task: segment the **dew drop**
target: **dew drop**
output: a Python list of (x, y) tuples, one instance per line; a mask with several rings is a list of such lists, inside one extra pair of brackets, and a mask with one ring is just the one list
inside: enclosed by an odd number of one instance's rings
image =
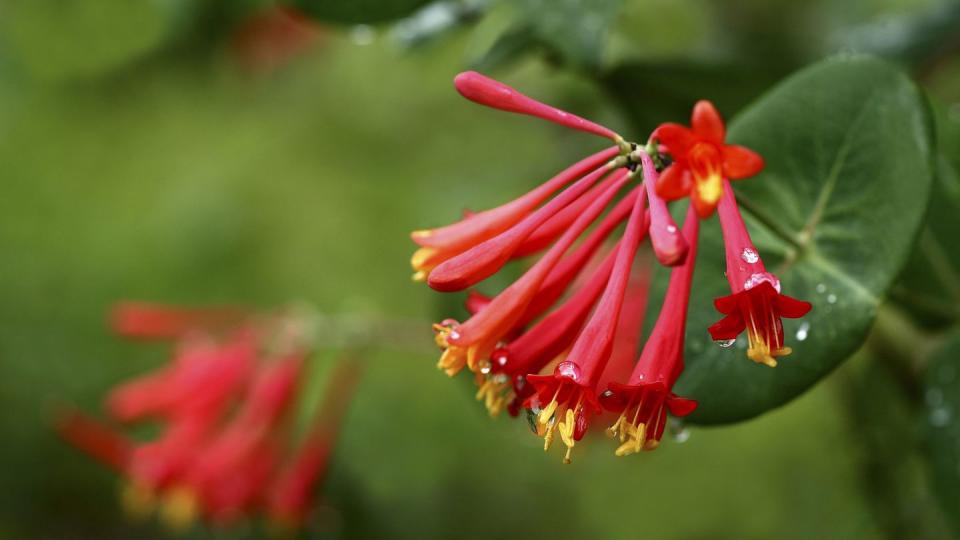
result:
[(581, 369), (576, 363), (569, 361), (565, 361), (558, 364), (555, 369), (555, 375), (568, 378), (575, 382), (578, 382), (581, 376)]
[(525, 417), (527, 421), (529, 427), (534, 434), (538, 434), (538, 416), (540, 412), (540, 408), (525, 408)]
[(810, 328), (810, 324), (807, 322), (802, 322), (798, 329), (796, 333), (796, 339), (799, 341), (804, 341), (808, 337)]
[(481, 374), (489, 374), (492, 369), (492, 365), (490, 361), (486, 360), (479, 361), (479, 370)]
[(736, 338), (731, 339), (726, 339), (714, 340), (715, 344), (722, 348), (728, 348), (735, 344)]
[(822, 294), (826, 292), (826, 285), (822, 283), (820, 283), (816, 285), (816, 292)]
[(748, 247), (744, 248), (741, 254), (741, 259), (745, 262), (750, 264), (754, 264), (758, 262), (759, 258), (758, 252)]
[(677, 227), (673, 225), (668, 225), (666, 228), (667, 232), (673, 234), (675, 234), (677, 231)]
[(781, 291), (781, 284), (779, 279), (775, 276), (767, 272), (759, 272), (751, 275), (744, 283), (743, 287), (746, 291), (756, 286), (766, 282), (771, 284), (778, 293)]
[(833, 304), (837, 302), (837, 297), (836, 295), (831, 293), (827, 297), (827, 302), (831, 304)]

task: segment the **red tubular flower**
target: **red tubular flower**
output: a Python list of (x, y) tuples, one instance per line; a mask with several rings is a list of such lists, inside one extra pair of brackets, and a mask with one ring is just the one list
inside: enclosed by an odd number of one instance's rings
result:
[(667, 201), (689, 196), (699, 216), (705, 218), (712, 215), (722, 195), (725, 179), (733, 180), (753, 176), (763, 168), (763, 159), (756, 153), (742, 146), (725, 144), (725, 127), (722, 119), (710, 101), (698, 101), (694, 108), (691, 121), (692, 130), (675, 123), (662, 124), (650, 136), (666, 147), (674, 161), (664, 172), (655, 185), (657, 193)]
[(488, 306), (461, 325), (449, 320), (434, 326), (437, 343), (444, 351), (437, 366), (451, 375), (458, 373), (465, 365), (475, 372), (479, 370), (481, 360), (488, 358), (498, 343), (514, 326), (538, 291), (541, 285), (579, 235), (596, 219), (603, 209), (630, 178), (626, 171), (617, 172), (619, 180), (589, 207), (540, 260), (518, 280), (495, 297)]
[(684, 416), (695, 410), (696, 402), (676, 396), (671, 390), (683, 369), (683, 347), (687, 311), (695, 262), (699, 222), (692, 206), (688, 211), (683, 233), (690, 247), (685, 263), (673, 269), (664, 302), (658, 319), (626, 384), (611, 382), (600, 399), (604, 409), (621, 415), (607, 433), (619, 436), (621, 444), (615, 452), (619, 456), (656, 448), (665, 428), (667, 411), (676, 416)]
[(619, 153), (615, 146), (596, 153), (574, 164), (526, 194), (508, 203), (492, 209), (468, 215), (463, 220), (447, 226), (433, 229), (414, 231), (411, 235), (412, 240), (421, 246), (414, 254), (410, 263), (415, 271), (414, 280), (425, 281), (432, 270), (441, 263), (501, 233), (515, 225), (549, 197), (566, 185), (603, 166)]
[(66, 441), (117, 472), (122, 472), (127, 466), (133, 446), (133, 442), (119, 432), (95, 419), (77, 410), (68, 410), (61, 413), (57, 419), (55, 427), (59, 435)]
[(535, 411), (537, 434), (544, 437), (544, 449), (549, 449), (556, 429), (567, 449), (563, 462), (569, 463), (571, 453), (576, 441), (582, 439), (588, 427), (590, 416), (601, 412), (596, 389), (612, 350), (614, 335), (634, 259), (640, 242), (643, 237), (644, 214), (642, 205), (638, 197), (621, 240), (609, 281), (591, 317), (578, 336), (565, 360), (557, 365), (552, 375), (528, 375), (527, 380), (535, 389), (535, 395), (528, 399), (527, 406)]
[(666, 266), (674, 266), (682, 263), (685, 259), (688, 247), (666, 206), (665, 202), (653, 187), (658, 181), (659, 176), (649, 155), (641, 149), (634, 153), (638, 154), (641, 161), (648, 198), (651, 223), (649, 232), (653, 249), (659, 261)]
[[(67, 441), (115, 469), (125, 477), (124, 504), (134, 515), (146, 516), (160, 503), (160, 516), (172, 527), (182, 530), (199, 518), (220, 526), (259, 512), (290, 518), (306, 515), (310, 490), (317, 484), (326, 462), (326, 453), (356, 380), (356, 369), (340, 369), (331, 381), (330, 398), (336, 406), (324, 408), (316, 426), (301, 443), (292, 445), (287, 415), (298, 394), (298, 383), (308, 349), (305, 321), (286, 313), (270, 317), (243, 316), (237, 326), (214, 335), (200, 323), (196, 327), (182, 321), (200, 321), (190, 312), (177, 313), (178, 324), (140, 325), (138, 329), (176, 328), (178, 347), (170, 363), (154, 372), (118, 386), (110, 394), (106, 404), (111, 415), (126, 422), (150, 419), (160, 423), (161, 435), (152, 441), (138, 443), (80, 414), (70, 413), (57, 423), (57, 429)], [(168, 314), (176, 311), (153, 306), (150, 312)], [(303, 519), (289, 519), (290, 525), (300, 524)]]
[(608, 365), (601, 378), (598, 388), (606, 388), (611, 382), (627, 380), (630, 376), (634, 367), (639, 345), (641, 341), (642, 329), (647, 308), (651, 278), (650, 262), (645, 251), (640, 251), (628, 284), (616, 329), (613, 347)]
[(202, 309), (173, 307), (142, 302), (121, 302), (113, 308), (110, 315), (110, 326), (121, 336), (143, 339), (169, 339), (179, 337), (189, 331), (201, 329), (216, 330), (234, 326), (247, 315), (241, 310), (227, 307)]
[(315, 416), (311, 429), (290, 456), (270, 488), (267, 502), (270, 519), (288, 529), (296, 529), (302, 525), (308, 513), (311, 496), (317, 483), (321, 481), (333, 448), (337, 435), (360, 376), (358, 364), (353, 361), (342, 361), (328, 382), (324, 398)]
[[(604, 166), (582, 178), (508, 230), (475, 246), (443, 262), (431, 271), (428, 280), (428, 285), (435, 290), (445, 292), (459, 291), (474, 285), (494, 274), (508, 262), (527, 237), (559, 211), (586, 193), (589, 188), (610, 172), (611, 166)], [(626, 174), (624, 169), (617, 178)]]
[(531, 328), (505, 346), (492, 352), (489, 368), (480, 368), (484, 378), (478, 382), (477, 400), (483, 400), (491, 415), (496, 415), (505, 405), (509, 406), (510, 414), (516, 417), (523, 402), (532, 395), (533, 387), (527, 383), (526, 376), (538, 373), (572, 344), (606, 285), (616, 257), (616, 249), (605, 257), (603, 262), (584, 286), (566, 301)]
[(454, 82), (456, 89), (466, 98), (482, 105), (506, 111), (538, 117), (563, 126), (611, 139), (619, 144), (623, 144), (623, 138), (611, 130), (595, 123), (537, 101), (500, 82), (473, 71), (458, 74)]
[(792, 350), (784, 345), (784, 336), (781, 317), (800, 318), (812, 308), (811, 304), (782, 294), (779, 279), (767, 271), (750, 237), (739, 211), (731, 188), (728, 183), (719, 204), (719, 216), (724, 239), (727, 269), (726, 273), (732, 291), (731, 295), (715, 299), (715, 306), (725, 317), (710, 327), (709, 331), (714, 340), (721, 341), (733, 340), (746, 329), (749, 342), (747, 356), (755, 362), (775, 367), (777, 357), (789, 355)]

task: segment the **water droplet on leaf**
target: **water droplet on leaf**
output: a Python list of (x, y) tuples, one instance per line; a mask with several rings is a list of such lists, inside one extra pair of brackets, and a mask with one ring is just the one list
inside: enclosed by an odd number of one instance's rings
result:
[(810, 324), (807, 322), (803, 322), (799, 327), (796, 333), (796, 339), (799, 341), (804, 341), (808, 337), (810, 328)]

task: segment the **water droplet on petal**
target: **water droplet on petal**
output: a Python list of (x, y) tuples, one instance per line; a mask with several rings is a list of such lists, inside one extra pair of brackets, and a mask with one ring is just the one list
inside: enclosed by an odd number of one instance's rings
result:
[(736, 338), (731, 339), (726, 339), (714, 340), (715, 344), (722, 348), (727, 348), (732, 346), (736, 342)]
[(754, 264), (758, 262), (759, 258), (758, 252), (748, 247), (743, 249), (743, 251), (741, 254), (741, 259), (745, 262), (750, 264)]
[(575, 382), (579, 382), (581, 375), (581, 369), (576, 363), (569, 361), (565, 361), (558, 364), (555, 369), (555, 375), (570, 379)]
[(667, 232), (673, 234), (675, 234), (677, 231), (677, 227), (673, 225), (668, 225), (666, 228)]
[(751, 275), (744, 283), (743, 289), (748, 290), (752, 288), (765, 282), (771, 284), (778, 293), (781, 291), (781, 284), (779, 278), (768, 272), (759, 272)]
[(479, 369), (480, 373), (485, 374), (489, 374), (492, 369), (492, 363), (488, 360), (482, 360), (478, 363), (479, 365)]
[(808, 337), (810, 328), (810, 324), (807, 322), (803, 322), (799, 327), (796, 333), (796, 339), (799, 341), (804, 341)]

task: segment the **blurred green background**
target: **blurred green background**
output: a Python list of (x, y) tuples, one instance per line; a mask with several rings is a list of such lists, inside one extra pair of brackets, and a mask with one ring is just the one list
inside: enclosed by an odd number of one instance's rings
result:
[[(486, 208), (521, 192), (598, 146), (593, 140), (537, 122), (481, 110), (458, 97), (450, 82), (457, 72), (476, 64), (533, 95), (634, 134), (665, 118), (684, 120), (694, 97), (714, 98), (728, 117), (782, 75), (831, 52), (854, 48), (887, 56), (915, 75), (955, 124), (960, 103), (959, 21), (957, 5), (929, 0), (782, 1), (630, 0), (619, 6), (618, 18), (579, 35), (565, 34), (573, 19), (539, 31), (521, 2), (452, 3), (448, 24), (424, 24), (424, 17), (357, 27), (350, 18), (310, 23), (312, 40), (277, 52), (276, 35), (238, 34), (270, 6), (263, 2), (5, 0), (0, 5), (0, 486), (0, 538), (139, 538), (168, 536), (159, 525), (126, 520), (116, 500), (119, 480), (58, 440), (50, 427), (53, 411), (66, 402), (94, 411), (107, 387), (162, 362), (165, 348), (119, 342), (103, 322), (109, 306), (122, 298), (190, 304), (235, 303), (267, 308), (303, 300), (316, 306), (336, 328), (370, 341), (367, 370), (321, 493), (323, 508), (308, 527), (307, 536), (341, 538), (813, 538), (939, 538), (949, 534), (930, 491), (914, 429), (925, 421), (891, 373), (863, 353), (802, 398), (755, 421), (730, 427), (682, 430), (655, 453), (618, 460), (602, 440), (578, 447), (572, 467), (543, 452), (523, 421), (489, 420), (464, 381), (451, 381), (435, 370), (429, 323), (457, 305), (409, 281), (410, 230), (453, 221), (465, 206)], [(676, 76), (615, 89), (614, 72), (634, 63), (653, 75), (657, 65)], [(225, 531), (192, 531), (197, 538), (259, 537), (264, 530), (250, 523)], [(631, 99), (651, 113), (626, 117), (617, 106)]]

